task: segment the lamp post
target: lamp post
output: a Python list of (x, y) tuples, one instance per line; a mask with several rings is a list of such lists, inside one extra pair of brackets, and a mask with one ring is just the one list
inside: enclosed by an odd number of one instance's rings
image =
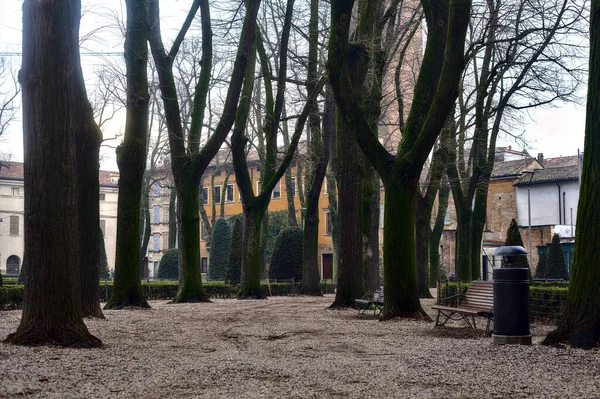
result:
[(529, 263), (529, 268), (532, 269), (532, 245), (531, 222), (531, 212), (530, 189), (530, 185), (534, 175), (535, 171), (533, 170), (524, 170), (523, 173), (528, 174), (530, 178), (527, 185), (528, 197), (528, 243), (529, 249), (528, 253)]

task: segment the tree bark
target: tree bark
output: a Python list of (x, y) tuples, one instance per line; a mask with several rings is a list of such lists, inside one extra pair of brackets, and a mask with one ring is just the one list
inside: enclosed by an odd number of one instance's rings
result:
[(177, 193), (174, 188), (170, 188), (169, 213), (169, 224), (168, 237), (169, 249), (175, 248), (176, 244), (177, 230), (177, 226), (176, 219), (177, 221), (176, 206), (176, 199)]
[(99, 339), (90, 334), (82, 319), (81, 290), (80, 250), (84, 249), (80, 240), (80, 215), (78, 211), (79, 187), (76, 137), (84, 132), (98, 133), (90, 114), (79, 57), (79, 24), (81, 13), (81, 4), (79, 0), (42, 2), (26, 0), (23, 5), (23, 61), (20, 78), (23, 89), (23, 125), (25, 160), (24, 168), (25, 198), (25, 229), (26, 235), (24, 257), (28, 261), (21, 321), (15, 333), (6, 337), (6, 342), (23, 345), (57, 345), (69, 347), (98, 347), (102, 345)]
[(241, 284), (241, 289), (238, 298), (243, 299), (261, 299), (265, 297), (260, 288), (261, 266), (261, 246), (262, 230), (261, 228), (264, 215), (266, 210), (264, 206), (255, 208), (244, 206), (243, 233), (242, 246), (245, 250), (242, 261)]
[(94, 121), (91, 107), (87, 102), (82, 104), (83, 112), (82, 118), (87, 118), (86, 127), (78, 132), (76, 139), (77, 152), (76, 156), (77, 172), (76, 176), (78, 189), (78, 210), (80, 230), (79, 238), (81, 243), (80, 258), (82, 313), (84, 317), (104, 318), (100, 304), (100, 244), (99, 203), (99, 151), (102, 138), (102, 134)]
[(446, 180), (440, 188), (438, 199), (438, 210), (434, 226), (430, 236), (429, 243), (430, 279), (430, 287), (432, 288), (436, 287), (437, 281), (439, 280), (440, 268), (440, 242), (443, 231), (449, 200), (450, 188)]
[(117, 235), (114, 288), (111, 296), (104, 309), (122, 309), (126, 307), (149, 307), (143, 295), (141, 284), (140, 231), (140, 212), (141, 192), (146, 163), (149, 104), (147, 69), (148, 46), (147, 0), (127, 0), (126, 4), (127, 8), (127, 30), (125, 44), (125, 57), (127, 69), (127, 112), (124, 141), (117, 147), (117, 163), (120, 171), (117, 223)]
[(585, 155), (583, 162), (577, 220), (579, 221), (576, 232), (573, 264), (568, 293), (565, 315), (558, 328), (550, 333), (542, 343), (550, 346), (566, 341), (573, 347), (588, 349), (597, 348), (600, 343), (600, 285), (600, 270), (594, 260), (597, 256), (598, 240), (600, 233), (600, 209), (597, 204), (600, 197), (600, 183), (597, 178), (600, 172), (600, 0), (591, 0), (590, 50), (587, 104), (586, 108)]

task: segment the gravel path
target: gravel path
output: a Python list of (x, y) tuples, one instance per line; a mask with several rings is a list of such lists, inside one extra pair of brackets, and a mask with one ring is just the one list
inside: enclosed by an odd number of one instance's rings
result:
[[(336, 397), (350, 398), (433, 397), (598, 397), (600, 393), (600, 352), (542, 347), (538, 343), (552, 326), (533, 325), (534, 346), (497, 346), (481, 331), (468, 330), (458, 323), (435, 329), (432, 323), (399, 320), (380, 322), (369, 316), (358, 316), (354, 310), (326, 310), (334, 297), (326, 296), (322, 298), (298, 297), (275, 297), (262, 301), (216, 300), (210, 304), (169, 305), (164, 301), (153, 301), (151, 310), (104, 311), (108, 320), (86, 320), (89, 329), (104, 342), (105, 348), (81, 350), (46, 347), (31, 348), (0, 344), (0, 397), (87, 398), (166, 398), (193, 397), (214, 398), (251, 397), (279, 398)], [(17, 328), (21, 311), (0, 311), (0, 340)], [(424, 304), (431, 316), (433, 300), (424, 300)]]

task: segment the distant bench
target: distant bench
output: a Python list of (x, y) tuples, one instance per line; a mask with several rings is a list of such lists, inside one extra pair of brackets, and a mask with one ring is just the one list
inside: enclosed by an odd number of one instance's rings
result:
[[(487, 319), (486, 333), (490, 334), (490, 325), (493, 320), (493, 281), (473, 281), (465, 293), (461, 293), (441, 300), (441, 304), (432, 306), (433, 309), (438, 311), (436, 321), (436, 325), (443, 325), (449, 320), (464, 320), (471, 327), (475, 329), (476, 325), (475, 317), (478, 316)], [(457, 307), (447, 306), (449, 302), (456, 299), (460, 299)]]
[(384, 294), (383, 287), (378, 291), (371, 293), (365, 295), (359, 299), (355, 299), (355, 303), (359, 314), (363, 314), (369, 310), (373, 310), (373, 314), (376, 315), (381, 313), (383, 308), (384, 302)]

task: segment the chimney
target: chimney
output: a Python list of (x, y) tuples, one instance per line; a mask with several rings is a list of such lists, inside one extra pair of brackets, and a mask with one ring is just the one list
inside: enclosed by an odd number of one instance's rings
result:
[(508, 149), (509, 152), (512, 151), (511, 144), (510, 146), (509, 144)]
[(544, 158), (543, 153), (538, 153), (537, 158), (538, 162), (542, 163), (544, 162)]

